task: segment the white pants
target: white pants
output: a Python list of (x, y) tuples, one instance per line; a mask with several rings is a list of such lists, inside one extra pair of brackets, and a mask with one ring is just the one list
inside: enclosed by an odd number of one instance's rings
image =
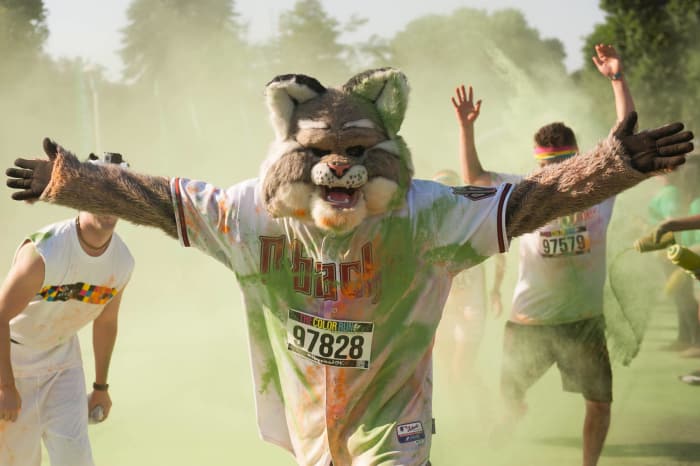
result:
[(22, 398), (22, 408), (16, 422), (0, 421), (0, 466), (41, 466), (41, 440), (43, 439), (52, 466), (94, 466), (87, 430), (88, 419), (86, 392), (83, 367), (75, 367), (40, 376), (16, 377), (16, 386)]

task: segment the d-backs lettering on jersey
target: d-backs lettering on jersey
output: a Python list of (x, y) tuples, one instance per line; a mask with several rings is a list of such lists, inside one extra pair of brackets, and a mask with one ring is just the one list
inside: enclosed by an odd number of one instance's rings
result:
[[(291, 269), (293, 282), (291, 285), (294, 291), (305, 295), (332, 301), (337, 301), (339, 292), (346, 298), (373, 297), (372, 303), (376, 303), (379, 295), (380, 284), (379, 276), (376, 272), (375, 262), (371, 242), (366, 243), (361, 249), (361, 260), (337, 263), (333, 262), (325, 263), (318, 262), (307, 255), (301, 242), (293, 238), (289, 249), (287, 238), (283, 235), (274, 237), (259, 237), (261, 245), (260, 262), (260, 272), (264, 275), (288, 265)], [(285, 251), (289, 251), (288, 261), (284, 261)]]

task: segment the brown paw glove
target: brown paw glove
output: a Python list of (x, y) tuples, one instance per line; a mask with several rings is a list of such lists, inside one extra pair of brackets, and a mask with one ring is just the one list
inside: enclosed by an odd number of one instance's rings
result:
[(58, 154), (64, 151), (62, 147), (46, 137), (43, 141), (44, 152), (48, 156), (48, 160), (44, 159), (29, 159), (19, 158), (15, 160), (15, 167), (6, 169), (6, 174), (8, 178), (6, 183), (8, 187), (18, 190), (14, 192), (11, 197), (16, 200), (22, 200), (32, 202), (38, 200), (41, 195), (48, 185), (51, 180), (51, 176), (55, 159)]
[(630, 162), (633, 168), (641, 172), (647, 173), (672, 170), (685, 163), (685, 155), (693, 150), (693, 133), (689, 131), (682, 131), (684, 127), (680, 122), (672, 123), (653, 129), (639, 132), (635, 134), (634, 130), (637, 120), (637, 112), (631, 112), (612, 133), (622, 144), (627, 154), (630, 158)]

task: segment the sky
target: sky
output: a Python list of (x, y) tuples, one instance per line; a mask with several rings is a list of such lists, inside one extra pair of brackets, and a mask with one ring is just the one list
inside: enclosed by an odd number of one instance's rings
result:
[[(556, 38), (563, 42), (567, 56), (565, 64), (569, 72), (578, 69), (584, 64), (581, 52), (585, 37), (592, 32), (594, 25), (604, 20), (604, 14), (598, 7), (598, 0), (579, 0), (572, 2), (553, 0), (411, 0), (399, 3), (392, 0), (321, 0), (328, 13), (342, 22), (354, 14), (368, 19), (367, 24), (345, 40), (352, 41), (355, 37), (377, 35), (390, 38), (413, 19), (429, 14), (448, 14), (458, 8), (467, 7), (492, 11), (507, 8), (516, 8), (523, 12), (529, 24), (539, 30), (542, 38)], [(122, 65), (118, 55), (121, 44), (121, 30), (126, 26), (126, 11), (131, 0), (44, 0), (50, 34), (47, 44), (47, 51), (54, 57), (82, 57), (89, 62), (103, 65), (107, 70), (109, 79), (118, 80), (121, 74)], [(276, 20), (281, 12), (290, 9), (296, 0), (235, 0), (235, 9), (248, 25), (249, 40), (261, 41), (273, 34), (276, 28)]]

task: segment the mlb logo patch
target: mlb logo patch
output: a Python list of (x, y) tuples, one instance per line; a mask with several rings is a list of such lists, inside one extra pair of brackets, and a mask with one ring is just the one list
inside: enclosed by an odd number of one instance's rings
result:
[(402, 444), (409, 443), (422, 443), (425, 438), (425, 433), (421, 422), (412, 422), (399, 425), (396, 428), (398, 441)]

